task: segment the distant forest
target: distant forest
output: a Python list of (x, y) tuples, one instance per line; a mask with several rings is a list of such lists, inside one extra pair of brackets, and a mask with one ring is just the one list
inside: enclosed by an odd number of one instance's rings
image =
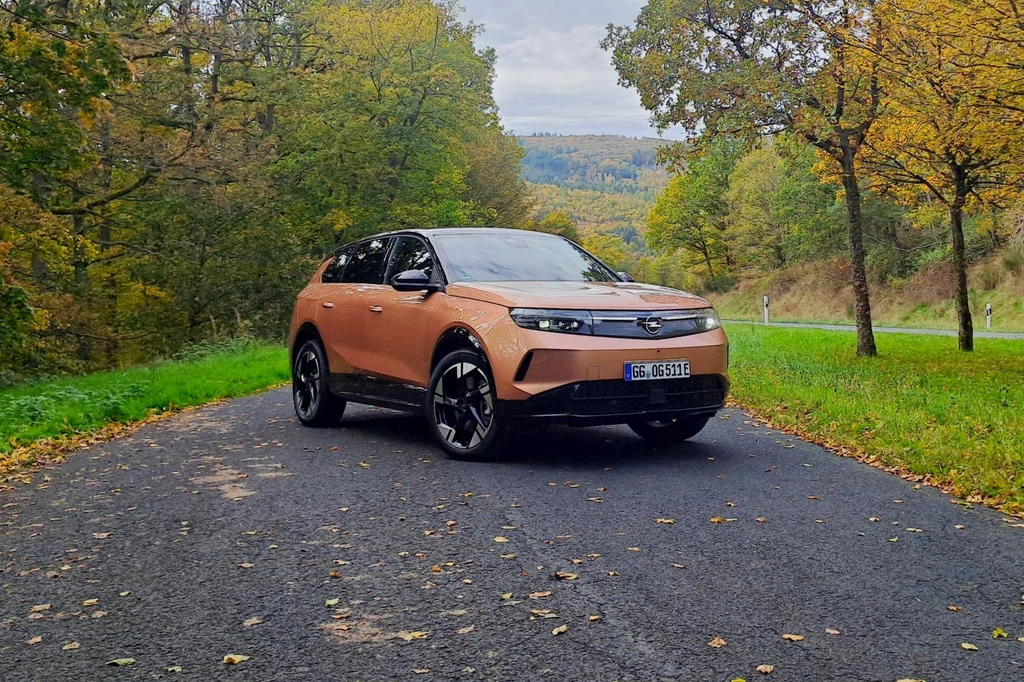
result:
[(666, 141), (652, 138), (641, 139), (608, 135), (561, 136), (542, 134), (518, 138), (524, 153), (521, 177), (528, 182), (535, 184), (551, 184), (559, 187), (639, 196), (652, 201), (667, 184), (668, 174), (658, 163), (656, 150), (666, 145)]

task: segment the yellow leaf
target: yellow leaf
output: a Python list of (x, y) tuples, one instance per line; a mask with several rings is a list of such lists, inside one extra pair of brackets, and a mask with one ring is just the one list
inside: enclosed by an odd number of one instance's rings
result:
[(493, 538), (493, 541), (497, 543), (508, 543), (509, 541), (510, 540), (506, 537), (502, 536), (497, 536)]
[(254, 568), (255, 564), (249, 562), (245, 562), (238, 565), (241, 568), (245, 569), (249, 569)]
[(34, 613), (39, 612), (47, 611), (51, 608), (51, 604), (47, 603), (47, 604), (34, 605), (30, 608), (30, 612)]
[(26, 641), (26, 644), (33, 645), (39, 644), (43, 641), (43, 637), (41, 636), (35, 636)]
[(71, 642), (66, 644), (61, 647), (61, 649), (66, 651), (71, 650), (75, 650), (80, 648), (80, 643), (76, 641)]
[(992, 631), (992, 636), (994, 639), (1007, 638), (1009, 634), (999, 626)]
[(251, 627), (264, 623), (263, 619), (259, 617), (253, 617), (243, 621), (243, 627)]
[(757, 666), (756, 670), (757, 672), (765, 675), (770, 674), (774, 671), (774, 666), (764, 664), (766, 665), (761, 665)]
[(759, 523), (764, 523), (766, 522), (766, 518), (762, 517), (759, 517), (754, 520)]
[(182, 672), (182, 667), (177, 665), (173, 665), (175, 666), (169, 666), (165, 668), (166, 673), (167, 672), (174, 673), (178, 673)]
[(804, 636), (795, 634), (787, 634), (789, 633), (781, 635), (783, 640), (797, 642), (802, 641), (806, 638)]
[(566, 633), (569, 630), (568, 625), (563, 624), (557, 627), (552, 630), (552, 635), (555, 636)]
[(972, 651), (977, 651), (979, 650), (977, 646), (973, 644), (968, 642), (961, 643), (961, 648), (965, 650)]
[(687, 565), (682, 564), (674, 563), (673, 562), (672, 567), (679, 569), (685, 569)]
[(98, 599), (92, 598), (94, 599), (87, 599), (82, 602), (82, 606), (85, 607), (89, 607), (94, 606), (98, 603)]
[(715, 516), (710, 519), (711, 523), (718, 524), (720, 524), (724, 522), (723, 518), (719, 516)]
[(224, 655), (223, 662), (225, 664), (232, 665), (236, 665), (240, 663), (245, 661), (250, 660), (251, 657), (247, 655), (232, 654)]
[(411, 632), (402, 632), (398, 633), (398, 636), (406, 641), (411, 641), (416, 640), (428, 638), (427, 637), (429, 633), (426, 631), (413, 631)]
[(412, 669), (413, 674), (427, 674), (431, 671), (428, 669)]
[(639, 552), (641, 548), (637, 547), (626, 547), (627, 551), (634, 552)]
[(534, 592), (529, 594), (529, 598), (534, 599), (541, 599), (549, 597), (552, 595), (552, 591), (540, 591)]
[(831, 628), (826, 628), (825, 630), (826, 634), (833, 635), (840, 635), (841, 633), (839, 630)]
[(333, 607), (337, 605), (341, 599), (337, 598), (333, 598), (331, 599), (325, 600), (325, 606), (328, 607)]
[(359, 463), (359, 466), (365, 469), (366, 469), (370, 468), (370, 464), (364, 461)]
[(502, 593), (499, 598), (502, 600), (507, 600), (512, 599), (513, 593), (509, 592), (505, 593)]
[(727, 646), (727, 642), (722, 638), (716, 635), (712, 640), (708, 642), (708, 646), (714, 648), (721, 648)]
[(599, 615), (595, 615), (597, 614), (588, 616), (588, 621), (591, 622), (597, 622), (601, 620), (603, 616)]
[(106, 665), (111, 666), (123, 667), (132, 665), (136, 662), (134, 658), (120, 658), (118, 659), (114, 659), (106, 662)]
[(502, 554), (501, 553), (500, 558), (505, 559), (515, 559), (517, 555), (514, 553), (509, 553), (507, 554)]
[(111, 534), (110, 532), (105, 532), (103, 533), (94, 533), (92, 534), (93, 538), (98, 539), (104, 539), (108, 538)]
[(457, 629), (457, 634), (462, 635), (469, 634), (475, 630), (475, 625), (470, 625), (465, 627)]
[(578, 574), (567, 572), (556, 572), (554, 575), (555, 578), (561, 580), (568, 580), (570, 581), (575, 580), (579, 577)]
[(948, 605), (946, 609), (952, 612), (959, 612), (962, 610), (961, 607), (953, 605)]
[(609, 571), (608, 570), (607, 575), (611, 577), (619, 576), (620, 574), (614, 571)]
[(655, 523), (659, 524), (670, 525), (674, 525), (676, 520), (668, 518), (656, 518)]

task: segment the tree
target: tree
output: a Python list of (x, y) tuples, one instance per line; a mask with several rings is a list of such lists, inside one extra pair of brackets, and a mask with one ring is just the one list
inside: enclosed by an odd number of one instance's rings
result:
[(733, 140), (719, 139), (710, 144), (704, 154), (690, 164), (685, 171), (673, 178), (648, 215), (646, 239), (648, 246), (661, 252), (682, 249), (700, 255), (711, 280), (716, 276), (715, 262), (723, 262), (727, 266), (731, 265), (731, 257), (725, 235), (728, 212), (726, 196), (730, 175), (743, 147)]
[(582, 243), (582, 237), (576, 222), (569, 213), (562, 211), (554, 211), (539, 221), (531, 220), (524, 224), (525, 229), (533, 230), (561, 236), (578, 243)]
[(658, 128), (680, 125), (705, 141), (723, 135), (756, 136), (791, 131), (815, 146), (840, 169), (845, 192), (858, 334), (857, 355), (877, 355), (872, 328), (856, 158), (880, 112), (881, 94), (875, 62), (850, 58), (849, 37), (855, 34), (873, 43), (885, 27), (871, 11), (873, 0), (842, 0), (827, 2), (816, 0), (651, 0), (641, 11), (635, 27), (610, 27), (603, 47), (613, 50), (613, 62), (623, 85), (635, 87)]
[(958, 343), (962, 351), (973, 351), (973, 323), (969, 302), (964, 227), (964, 212), (984, 203), (1002, 205), (1012, 202), (1024, 182), (1024, 91), (1014, 91), (1007, 83), (1020, 76), (1020, 64), (1024, 64), (1024, 42), (1005, 41), (1009, 30), (991, 34), (992, 22), (982, 20), (988, 0), (890, 0), (876, 10), (881, 20), (891, 27), (880, 43), (860, 43), (861, 52), (873, 63), (880, 51), (886, 54), (880, 74), (885, 91), (885, 115), (879, 120), (865, 155), (860, 159), (866, 169), (908, 203), (914, 203), (921, 191), (929, 193), (948, 209), (955, 281), (955, 301), (959, 326)]

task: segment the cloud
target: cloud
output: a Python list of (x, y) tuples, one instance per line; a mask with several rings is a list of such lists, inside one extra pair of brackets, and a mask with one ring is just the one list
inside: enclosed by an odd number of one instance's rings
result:
[(493, 47), (498, 55), (495, 95), (506, 127), (522, 134), (537, 132), (582, 133), (612, 133), (636, 136), (655, 135), (637, 94), (618, 85), (617, 76), (610, 62), (610, 55), (599, 47), (608, 23), (631, 23), (642, 5), (641, 0), (519, 0), (515, 2), (501, 2), (494, 0), (464, 0), (464, 20), (483, 24), (486, 30), (477, 41), (479, 45)]

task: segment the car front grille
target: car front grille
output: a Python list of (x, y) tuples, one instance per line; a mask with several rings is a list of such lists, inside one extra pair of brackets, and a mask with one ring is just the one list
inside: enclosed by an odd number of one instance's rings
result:
[(538, 396), (517, 407), (536, 415), (554, 415), (561, 414), (582, 417), (593, 417), (636, 414), (650, 412), (686, 412), (705, 409), (713, 410), (724, 405), (728, 389), (728, 379), (719, 375), (701, 375), (683, 379), (669, 379), (635, 382), (627, 382), (623, 380), (605, 380), (582, 382), (561, 387)]

